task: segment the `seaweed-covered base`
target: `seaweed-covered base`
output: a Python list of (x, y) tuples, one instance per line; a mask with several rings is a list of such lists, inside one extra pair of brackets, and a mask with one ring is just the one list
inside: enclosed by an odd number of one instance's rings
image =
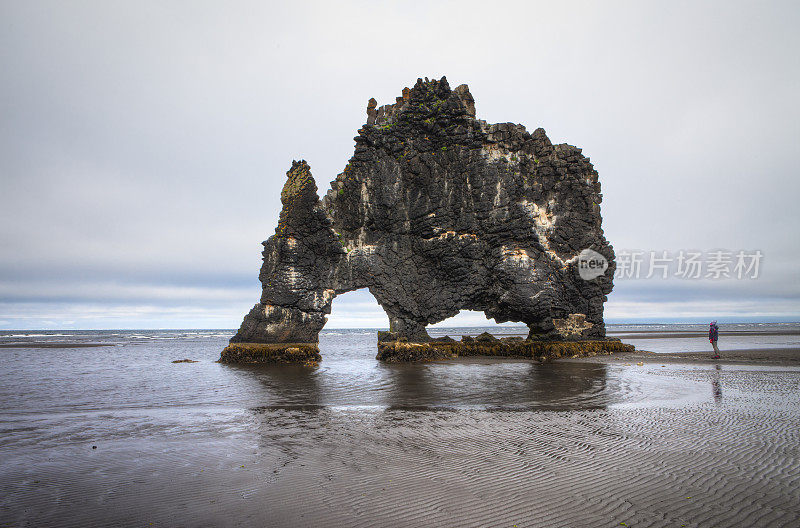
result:
[(464, 336), (461, 341), (445, 338), (425, 342), (391, 341), (379, 341), (376, 359), (388, 362), (412, 362), (441, 360), (469, 356), (510, 357), (535, 359), (541, 362), (565, 357), (587, 357), (599, 355), (607, 355), (617, 352), (631, 352), (635, 350), (633, 345), (624, 344), (616, 339), (610, 339), (571, 341), (547, 341), (525, 340), (513, 337), (497, 339), (487, 333), (475, 338)]
[(321, 359), (317, 343), (281, 343), (275, 344), (253, 343), (230, 343), (222, 352), (219, 362), (224, 363), (249, 364), (279, 364), (286, 363), (316, 365)]

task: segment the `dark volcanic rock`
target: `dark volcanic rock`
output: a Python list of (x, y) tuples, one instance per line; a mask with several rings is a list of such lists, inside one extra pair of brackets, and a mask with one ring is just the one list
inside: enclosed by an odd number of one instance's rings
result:
[(498, 339), (492, 335), (487, 332), (484, 332), (475, 337), (475, 340), (479, 342), (492, 343), (498, 342)]
[[(418, 81), (391, 105), (379, 106), (370, 99), (367, 124), (358, 131), (354, 155), (321, 200), (307, 163), (294, 161), (281, 195), (283, 207), (276, 233), (263, 243), (262, 298), (246, 317), (232, 342), (273, 343), (316, 343), (335, 295), (367, 287), (389, 316), (391, 329), (380, 341), (428, 342), (426, 325), (449, 318), (464, 309), (481, 311), (498, 322), (519, 321), (529, 325), (531, 340), (595, 339), (604, 337), (603, 304), (612, 288), (614, 253), (602, 232), (598, 173), (577, 147), (552, 144), (541, 128), (529, 133), (523, 126), (510, 123), (490, 124), (475, 118), (475, 102), (465, 84), (451, 91), (446, 79)], [(578, 272), (578, 255), (589, 248), (608, 260), (608, 269), (596, 278), (584, 281)]]

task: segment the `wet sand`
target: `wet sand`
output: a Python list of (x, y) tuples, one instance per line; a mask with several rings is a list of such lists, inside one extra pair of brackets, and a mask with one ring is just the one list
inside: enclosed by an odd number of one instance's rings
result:
[[(146, 417), (139, 434), (88, 438), (81, 435), (54, 437), (26, 450), (6, 464), (0, 497), (0, 522), (8, 526), (342, 526), (506, 526), (510, 527), (603, 526), (796, 526), (800, 519), (799, 414), (797, 392), (800, 370), (680, 364), (664, 367), (648, 364), (643, 367), (610, 365), (623, 386), (644, 371), (674, 389), (666, 398), (657, 386), (646, 402), (632, 401), (580, 410), (530, 412), (499, 409), (428, 409), (319, 406), (268, 406), (217, 418), (199, 409), (185, 408), (183, 419), (204, 426), (154, 436), (147, 433)], [(218, 430), (218, 420), (228, 424)]]
[(224, 441), (202, 441), (192, 449), (168, 440), (99, 444), (97, 450), (75, 446), (41, 463), (35, 474), (18, 466), (14, 483), (6, 487), (4, 504), (25, 503), (26, 511), (1, 511), (9, 526), (97, 526), (101, 525), (154, 526), (593, 526), (796, 526), (800, 517), (796, 436), (800, 425), (796, 417), (780, 412), (734, 411), (719, 413), (680, 409), (614, 412), (519, 413), (515, 412), (389, 411), (365, 414), (332, 410), (268, 409), (252, 425), (260, 429), (264, 440), (241, 451)]
[(583, 361), (609, 363), (628, 363), (635, 362), (666, 363), (741, 364), (789, 366), (800, 366), (800, 348), (764, 348), (762, 349), (738, 349), (726, 351), (720, 350), (720, 359), (713, 359), (714, 352), (691, 352), (657, 353), (640, 350), (628, 353), (617, 353), (613, 355), (571, 359), (566, 361)]
[[(639, 352), (541, 364), (517, 359), (470, 358), (419, 365), (385, 365), (374, 361), (374, 333), (359, 341), (346, 334), (324, 342), (321, 367), (242, 368), (215, 363), (225, 338), (156, 341), (148, 344), (40, 352), (17, 349), (4, 350), (0, 399), (0, 526), (189, 526), (301, 526), (586, 527), (609, 526), (666, 527), (796, 526), (800, 524), (800, 368), (797, 349), (722, 351), (723, 360), (710, 360), (710, 353), (658, 354)], [(198, 363), (174, 365), (173, 359), (193, 357)]]
[[(622, 332), (609, 331), (607, 336), (623, 339), (627, 338), (634, 339), (693, 338), (708, 338), (708, 332), (666, 331), (634, 330), (629, 330)], [(778, 336), (800, 336), (800, 332), (790, 331), (743, 331), (727, 331), (724, 337), (735, 338), (745, 336), (769, 337)]]

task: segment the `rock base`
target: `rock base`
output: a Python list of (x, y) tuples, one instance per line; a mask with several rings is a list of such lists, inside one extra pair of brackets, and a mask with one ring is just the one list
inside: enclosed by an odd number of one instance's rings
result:
[(255, 343), (230, 343), (222, 352), (219, 362), (223, 363), (244, 364), (284, 364), (288, 363), (297, 364), (316, 365), (321, 359), (317, 343), (279, 343), (275, 344)]
[(425, 342), (389, 341), (379, 341), (376, 359), (388, 362), (409, 362), (432, 361), (471, 356), (510, 357), (534, 359), (542, 362), (565, 357), (587, 357), (599, 355), (607, 355), (617, 352), (631, 352), (635, 350), (633, 345), (624, 344), (617, 339), (570, 341), (546, 341), (524, 340), (520, 338), (508, 338), (498, 339), (492, 338), (477, 339), (465, 336), (460, 342), (447, 338)]

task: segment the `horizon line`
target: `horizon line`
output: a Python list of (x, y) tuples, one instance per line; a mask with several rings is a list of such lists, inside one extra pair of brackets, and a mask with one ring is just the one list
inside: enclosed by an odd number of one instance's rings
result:
[[(236, 332), (238, 328), (192, 327), (166, 327), (162, 328), (18, 328), (0, 329), (0, 332), (45, 332), (68, 331), (168, 331), (191, 330), (214, 330)], [(705, 320), (700, 322), (694, 321), (669, 321), (657, 322), (649, 321), (607, 322), (606, 325), (648, 325), (671, 324), (677, 325), (684, 324), (706, 324)], [(517, 328), (528, 328), (523, 324), (499, 324), (495, 323), (486, 325), (474, 325), (444, 326), (431, 328), (435, 330), (469, 328), (487, 328), (494, 327)], [(725, 321), (718, 317), (717, 321), (726, 324), (800, 324), (800, 320), (778, 320), (774, 321), (742, 320)], [(386, 327), (365, 327), (339, 327), (323, 328), (321, 332), (328, 330), (365, 330), (388, 331)]]

